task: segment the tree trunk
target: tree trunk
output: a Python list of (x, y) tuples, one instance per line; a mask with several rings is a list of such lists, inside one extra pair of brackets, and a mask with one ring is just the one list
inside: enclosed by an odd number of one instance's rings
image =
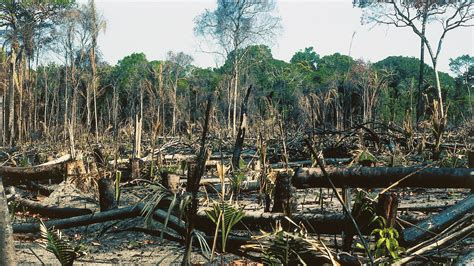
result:
[(276, 179), (275, 183), (274, 200), (274, 204), (271, 212), (280, 212), (284, 213), (290, 217), (296, 210), (296, 206), (297, 202), (293, 195), (295, 191), (291, 184), (291, 175), (283, 172), (279, 172)]
[(10, 222), (10, 214), (8, 208), (7, 201), (5, 197), (4, 187), (2, 182), (2, 178), (0, 175), (0, 265), (16, 265), (15, 249), (11, 223)]
[(14, 201), (19, 204), (20, 208), (24, 208), (31, 213), (36, 213), (49, 218), (67, 218), (84, 215), (91, 214), (93, 212), (89, 209), (83, 208), (61, 207), (46, 205), (39, 202), (26, 199), (22, 198), (18, 196), (14, 196)]
[[(422, 98), (422, 93), (424, 81), (423, 79), (424, 77), (424, 65), (425, 67), (424, 59), (425, 51), (424, 53), (425, 45), (424, 40), (420, 37), (421, 42), (420, 49), (420, 68), (418, 80), (418, 88), (417, 105), (416, 122), (420, 121), (420, 118), (421, 120), (423, 115)], [(423, 8), (422, 26), (422, 30), (421, 35), (425, 36), (426, 29), (427, 13), (427, 9), (428, 5), (425, 5), (424, 10)]]
[[(410, 174), (414, 174), (396, 186), (401, 187), (447, 188), (474, 188), (474, 169), (466, 168), (431, 168), (421, 169), (417, 167), (365, 167), (335, 168), (326, 168), (329, 176), (337, 187), (380, 188), (385, 188), (405, 177)], [(330, 187), (322, 172), (319, 168), (299, 168), (295, 173), (292, 181), (295, 188), (326, 187)]]
[(24, 180), (39, 180), (60, 179), (64, 179), (66, 175), (66, 163), (57, 163), (59, 164), (46, 165), (42, 165), (27, 167), (14, 167), (4, 166), (0, 167), (0, 175), (4, 177), (4, 183), (9, 185), (20, 184)]
[(444, 108), (442, 96), (441, 86), (439, 74), (437, 67), (437, 63), (435, 62), (433, 62), (433, 67), (435, 75), (436, 85), (437, 93), (437, 97), (439, 102), (440, 110), (440, 115), (442, 119), (444, 116)]
[(106, 177), (101, 177), (98, 182), (99, 198), (100, 212), (116, 209), (119, 208), (115, 199), (115, 187), (112, 180), (111, 179)]
[(251, 92), (252, 86), (250, 86), (247, 90), (247, 92), (242, 104), (241, 108), (240, 121), (238, 132), (235, 143), (234, 148), (232, 159), (232, 163), (233, 171), (235, 171), (239, 170), (239, 167), (240, 155), (243, 147), (245, 136), (247, 125), (247, 107), (249, 96)]
[(234, 66), (234, 74), (233, 72), (234, 78), (234, 88), (233, 111), (233, 117), (232, 136), (236, 137), (236, 116), (237, 108), (238, 90), (238, 68), (236, 60), (235, 59)]
[(407, 243), (412, 243), (410, 244), (418, 243), (434, 235), (432, 233), (438, 233), (445, 228), (465, 215), (474, 212), (474, 194), (471, 194), (470, 196), (455, 205), (448, 208), (436, 215), (434, 215), (412, 227), (405, 229), (402, 234), (403, 236), (403, 240)]

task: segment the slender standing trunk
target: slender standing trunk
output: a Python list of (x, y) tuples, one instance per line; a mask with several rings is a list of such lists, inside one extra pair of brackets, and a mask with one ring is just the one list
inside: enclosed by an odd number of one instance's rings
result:
[(13, 232), (11, 224), (10, 219), (11, 214), (9, 212), (7, 202), (5, 195), (4, 188), (2, 180), (2, 177), (0, 177), (0, 265), (16, 265), (15, 247), (13, 237)]
[(233, 75), (234, 83), (234, 88), (233, 111), (233, 118), (232, 133), (235, 138), (236, 134), (236, 119), (237, 107), (238, 89), (238, 71), (237, 60), (235, 60), (234, 65), (234, 71)]
[(16, 79), (16, 49), (12, 49), (10, 57), (10, 80), (8, 96), (8, 110), (7, 108), (8, 116), (8, 126), (7, 135), (8, 143), (11, 147), (13, 144), (13, 140), (15, 136), (14, 124), (15, 110), (15, 103)]
[(442, 97), (441, 86), (440, 82), (439, 73), (437, 67), (437, 63), (435, 59), (433, 62), (433, 68), (435, 75), (436, 85), (438, 101), (439, 101), (439, 106), (441, 118), (443, 118), (445, 114), (444, 115), (444, 110)]
[(177, 84), (178, 78), (176, 75), (175, 80), (173, 86), (173, 105), (172, 122), (172, 133), (174, 137), (176, 134), (176, 121), (177, 103)]
[[(418, 87), (417, 106), (416, 120), (417, 124), (422, 118), (423, 114), (422, 100), (422, 96), (424, 72), (424, 65), (425, 67), (424, 60), (424, 52), (425, 46), (424, 41), (421, 37), (420, 52), (420, 63), (418, 83)], [(426, 30), (427, 14), (427, 10), (425, 6), (423, 17), (422, 20), (422, 31), (421, 33), (424, 37)]]
[[(95, 131), (96, 143), (99, 143), (98, 130), (98, 125), (97, 104), (97, 89), (96, 74), (95, 53), (95, 46), (93, 46), (90, 53), (91, 62), (92, 74), (91, 80), (91, 84), (93, 95), (94, 113)], [(95, 45), (95, 40), (94, 43)]]

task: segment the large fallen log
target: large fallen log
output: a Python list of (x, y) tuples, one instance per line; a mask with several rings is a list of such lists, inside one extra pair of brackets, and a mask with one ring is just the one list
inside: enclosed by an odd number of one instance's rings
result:
[[(80, 226), (90, 225), (91, 224), (123, 219), (132, 218), (139, 216), (143, 208), (143, 204), (138, 204), (133, 206), (132, 206), (103, 212), (63, 219), (51, 220), (44, 222), (48, 228), (53, 227), (57, 229), (63, 229), (75, 227)], [(39, 223), (24, 223), (20, 224), (13, 224), (13, 233), (36, 233), (40, 231)]]
[(42, 215), (51, 218), (66, 218), (84, 215), (92, 214), (92, 210), (84, 208), (60, 207), (47, 205), (42, 203), (22, 198), (16, 195), (12, 199), (19, 204), (19, 206), (24, 208), (30, 212)]
[(470, 196), (456, 204), (448, 208), (436, 215), (434, 215), (412, 227), (406, 229), (402, 232), (403, 240), (407, 243), (416, 243), (423, 240), (428, 238), (434, 234), (432, 233), (438, 233), (445, 228), (465, 215), (474, 212), (474, 194), (471, 194)]
[(52, 164), (42, 165), (27, 167), (20, 167), (0, 166), (0, 175), (4, 177), (4, 185), (15, 185), (19, 184), (24, 180), (38, 180), (59, 179), (63, 179), (66, 175), (66, 164), (61, 162), (57, 164)]
[[(351, 187), (368, 188), (387, 187), (407, 176), (412, 175), (399, 183), (397, 187), (413, 187), (436, 188), (469, 188), (474, 189), (474, 168), (426, 168), (424, 169), (416, 167), (362, 167), (340, 168), (328, 167), (327, 171), (334, 184), (338, 187)], [(292, 179), (292, 184), (297, 188), (303, 188), (330, 187), (329, 183), (319, 168), (298, 168)]]

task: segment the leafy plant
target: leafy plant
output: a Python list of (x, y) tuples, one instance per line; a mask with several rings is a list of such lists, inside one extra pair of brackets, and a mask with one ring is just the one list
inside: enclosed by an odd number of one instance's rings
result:
[(400, 253), (404, 251), (404, 248), (399, 246), (397, 238), (399, 238), (399, 233), (395, 228), (386, 226), (386, 220), (382, 217), (378, 217), (382, 222), (383, 227), (374, 229), (371, 233), (371, 235), (376, 235), (377, 239), (375, 246), (375, 251), (374, 253), (376, 258), (384, 257), (389, 256), (393, 260), (398, 260), (400, 256)]
[(245, 173), (240, 171), (233, 174), (232, 175), (231, 182), (232, 190), (233, 194), (237, 197), (240, 193), (241, 186), (243, 182), (246, 178)]
[(74, 261), (81, 256), (85, 255), (84, 248), (81, 244), (74, 247), (63, 238), (61, 231), (57, 230), (56, 233), (53, 229), (48, 229), (44, 223), (40, 220), (40, 228), (41, 236), (43, 240), (42, 245), (46, 250), (54, 254), (59, 261), (63, 266), (68, 266), (73, 265)]
[(166, 188), (162, 184), (157, 184), (154, 191), (150, 197), (146, 198), (146, 202), (141, 214), (145, 216), (145, 222), (147, 226), (151, 225), (153, 214), (163, 200), (166, 200), (170, 202), (167, 212), (167, 216), (165, 220), (164, 227), (161, 233), (161, 237), (163, 237), (164, 230), (166, 229), (170, 217), (173, 210), (177, 207), (179, 216), (181, 219), (183, 213), (191, 199), (190, 195), (181, 190), (176, 192), (174, 192)]
[[(376, 258), (384, 258), (389, 257), (391, 261), (395, 261), (400, 258), (400, 254), (406, 249), (400, 246), (398, 241), (399, 235), (398, 231), (392, 227), (388, 227), (384, 218), (380, 216), (375, 216), (372, 222), (376, 222), (379, 227), (372, 230), (371, 235), (375, 237), (375, 243), (372, 250)], [(364, 248), (359, 242), (355, 245), (359, 248)]]
[[(225, 201), (220, 202), (215, 202), (213, 205), (211, 210), (205, 210), (206, 214), (209, 218), (216, 226), (216, 230), (215, 239), (217, 238), (217, 233), (220, 227), (221, 234), (222, 252), (225, 253), (227, 240), (230, 232), (233, 227), (243, 218), (245, 214), (242, 208), (237, 208)], [(213, 251), (215, 248), (215, 242), (214, 240)]]
[(309, 236), (304, 226), (293, 224), (297, 226), (293, 233), (283, 230), (280, 222), (277, 222), (273, 232), (262, 232), (262, 236), (254, 236), (253, 238), (258, 243), (252, 244), (248, 244), (243, 247), (261, 254), (263, 262), (270, 265), (313, 265), (317, 262), (323, 262), (336, 264), (330, 251), (321, 240)]

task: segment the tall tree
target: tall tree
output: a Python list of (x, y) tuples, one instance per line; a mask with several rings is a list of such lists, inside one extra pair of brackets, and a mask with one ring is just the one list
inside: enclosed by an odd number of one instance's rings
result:
[[(413, 0), (409, 1), (401, 0), (382, 1), (368, 0), (354, 0), (354, 4), (365, 9), (364, 17), (369, 20), (381, 24), (392, 25), (398, 27), (408, 27), (420, 38), (423, 45), (427, 48), (434, 71), (436, 86), (437, 97), (439, 102), (440, 114), (444, 118), (444, 111), (442, 93), (438, 69), (438, 61), (444, 39), (447, 33), (457, 28), (471, 26), (470, 22), (474, 17), (474, 2), (471, 0), (447, 1), (443, 0)], [(427, 37), (426, 26), (426, 21), (438, 21), (441, 26), (441, 34), (435, 41), (431, 40)], [(434, 42), (437, 46), (432, 46)]]
[[(0, 1), (0, 29), (3, 33), (1, 36), (4, 42), (3, 46), (9, 47), (8, 71), (9, 73), (8, 106), (5, 110), (8, 116), (7, 123), (7, 136), (9, 144), (12, 144), (15, 139), (21, 141), (23, 136), (23, 132), (27, 132), (24, 122), (23, 104), (25, 87), (29, 89), (29, 72), (31, 68), (26, 62), (31, 62), (37, 47), (39, 36), (50, 36), (55, 24), (63, 11), (71, 7), (73, 3), (73, 0), (55, 1), (24, 1), (9, 0), (5, 1)], [(49, 42), (53, 40), (52, 38), (42, 38), (42, 42)]]
[(466, 86), (468, 91), (468, 101), (470, 114), (472, 119), (473, 112), (471, 94), (471, 87), (474, 86), (474, 57), (469, 55), (463, 55), (454, 59), (450, 59), (450, 64), (449, 62), (450, 69), (458, 78), (458, 80), (461, 80), (462, 85)]
[(172, 97), (173, 112), (172, 113), (172, 134), (174, 135), (176, 134), (177, 112), (177, 100), (178, 82), (186, 76), (186, 71), (189, 67), (193, 60), (191, 56), (186, 54), (182, 52), (175, 53), (170, 50), (167, 55), (168, 65), (170, 73), (170, 81), (173, 93), (171, 97)]
[(273, 0), (256, 1), (252, 0), (243, 0), (239, 1), (229, 0), (218, 0), (216, 10), (207, 10), (195, 19), (196, 26), (194, 31), (198, 36), (209, 37), (213, 39), (220, 50), (219, 53), (227, 58), (233, 53), (233, 64), (231, 76), (231, 80), (229, 83), (229, 95), (232, 94), (233, 102), (228, 104), (233, 105), (232, 120), (232, 132), (234, 137), (236, 134), (236, 123), (237, 105), (239, 81), (239, 73), (241, 60), (245, 54), (245, 50), (241, 53), (236, 53), (239, 49), (247, 47), (248, 45), (272, 40), (275, 36), (277, 31), (280, 27), (280, 19), (274, 15), (275, 3)]

